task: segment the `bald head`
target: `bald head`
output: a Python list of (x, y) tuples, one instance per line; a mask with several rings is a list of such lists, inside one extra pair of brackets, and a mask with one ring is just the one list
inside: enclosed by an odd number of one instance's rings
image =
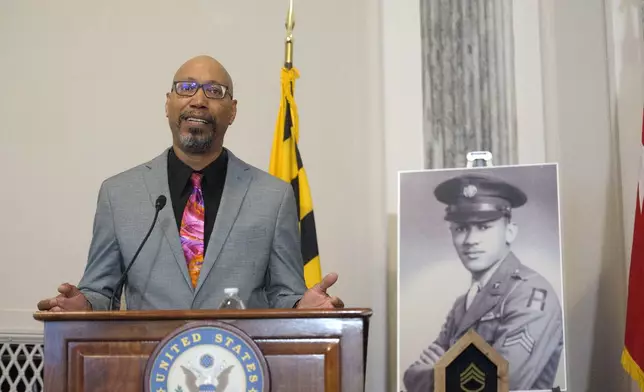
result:
[(233, 97), (233, 85), (231, 76), (221, 63), (209, 56), (201, 55), (188, 60), (177, 70), (174, 76), (172, 90), (166, 94), (166, 113), (173, 136), (173, 144), (179, 157), (184, 160), (193, 158), (203, 163), (216, 159), (222, 148), (224, 136), (228, 128), (234, 121), (236, 114), (236, 101)]
[(195, 75), (209, 75), (212, 79), (208, 80), (224, 85), (228, 88), (231, 96), (233, 95), (233, 84), (231, 76), (222, 64), (211, 56), (204, 55), (200, 55), (190, 59), (181, 65), (174, 75), (174, 81), (196, 79)]

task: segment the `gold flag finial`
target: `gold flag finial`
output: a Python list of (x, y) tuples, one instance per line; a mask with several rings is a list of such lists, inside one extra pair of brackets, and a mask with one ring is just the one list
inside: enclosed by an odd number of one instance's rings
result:
[(295, 23), (293, 12), (293, 0), (288, 0), (290, 2), (285, 25), (286, 27), (285, 53), (285, 62), (284, 66), (288, 69), (292, 68), (293, 62), (293, 36), (292, 34)]

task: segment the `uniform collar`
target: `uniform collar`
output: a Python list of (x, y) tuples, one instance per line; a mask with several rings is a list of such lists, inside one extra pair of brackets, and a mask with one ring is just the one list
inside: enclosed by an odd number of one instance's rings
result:
[(498, 261), (491, 267), (478, 279), (472, 278), (471, 285), (478, 284), (479, 290), (486, 286), (495, 273), (500, 267), (509, 257), (512, 251), (508, 251), (506, 255)]

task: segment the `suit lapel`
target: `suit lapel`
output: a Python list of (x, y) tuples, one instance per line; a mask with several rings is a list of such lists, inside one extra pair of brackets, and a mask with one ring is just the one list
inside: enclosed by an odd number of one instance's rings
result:
[(237, 218), (250, 183), (251, 177), (248, 166), (244, 164), (229, 151), (228, 152), (229, 158), (225, 183), (220, 204), (212, 231), (195, 292), (196, 297), (209, 273), (212, 269), (220, 254), (223, 246)]
[(167, 199), (167, 204), (160, 212), (158, 218), (157, 225), (161, 227), (171, 250), (188, 286), (193, 289), (184, 254), (181, 245), (178, 231), (168, 184), (167, 163), (167, 154), (168, 150), (147, 164), (146, 166), (149, 170), (144, 173), (144, 180), (149, 193), (149, 198), (154, 207), (158, 195), (165, 195)]
[(519, 262), (514, 255), (510, 253), (492, 276), (484, 288), (478, 294), (458, 325), (457, 332), (457, 337), (463, 334), (486, 314), (495, 307), (506, 292), (511, 289), (512, 283), (511, 277), (519, 266)]

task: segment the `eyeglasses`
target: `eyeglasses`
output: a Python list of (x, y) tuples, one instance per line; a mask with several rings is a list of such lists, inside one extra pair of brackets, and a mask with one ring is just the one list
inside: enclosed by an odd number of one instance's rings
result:
[(173, 81), (173, 89), (179, 96), (189, 97), (194, 96), (199, 89), (202, 88), (205, 96), (211, 99), (223, 99), (227, 93), (232, 97), (227, 86), (215, 83), (206, 83), (202, 84), (195, 81)]

